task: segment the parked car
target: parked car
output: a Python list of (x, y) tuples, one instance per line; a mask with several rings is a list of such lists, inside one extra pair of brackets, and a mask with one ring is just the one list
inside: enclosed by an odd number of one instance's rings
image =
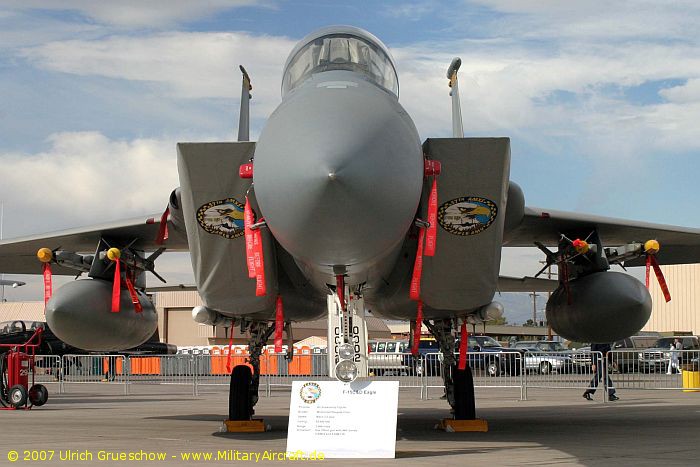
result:
[[(672, 336), (658, 339), (655, 343), (653, 347), (638, 352), (639, 368), (646, 373), (658, 371), (666, 371), (671, 357), (671, 345), (677, 337), (682, 342), (684, 351), (691, 350), (700, 351), (700, 339), (696, 336)], [(680, 364), (685, 364), (689, 362), (698, 355), (694, 352), (680, 352), (679, 357)]]
[(571, 352), (560, 342), (556, 341), (544, 340), (539, 341), (519, 341), (514, 343), (510, 348), (519, 349), (526, 349), (542, 351), (555, 352)]
[(591, 349), (590, 345), (586, 346), (583, 346), (571, 351), (570, 355), (574, 366), (579, 372), (583, 372), (588, 371), (593, 361), (591, 353)]
[[(521, 354), (510, 349), (504, 347), (497, 341), (489, 336), (469, 335), (467, 343), (468, 352), (467, 356), (469, 366), (474, 370), (481, 370), (492, 376), (498, 376), (502, 374), (519, 375), (520, 368), (518, 360)], [(441, 376), (441, 367), (443, 356), (435, 339), (430, 338), (421, 340), (419, 347), (419, 356), (412, 361), (416, 373), (421, 373), (424, 368), (429, 376)], [(457, 356), (460, 343), (457, 339), (455, 346)]]
[(377, 376), (388, 375), (405, 375), (410, 373), (412, 369), (406, 358), (406, 352), (408, 349), (408, 342), (404, 340), (370, 340), (368, 343), (369, 348), (368, 361), (368, 370)]
[(511, 347), (517, 350), (523, 351), (524, 367), (526, 371), (536, 371), (543, 374), (572, 372), (576, 367), (571, 355), (571, 351), (567, 350), (561, 343), (553, 341), (523, 341), (517, 342)]
[(630, 337), (614, 342), (611, 347), (616, 352), (612, 352), (611, 361), (612, 370), (621, 373), (639, 371), (639, 359), (638, 355), (640, 351), (654, 346), (656, 341), (658, 340), (658, 336), (630, 336)]

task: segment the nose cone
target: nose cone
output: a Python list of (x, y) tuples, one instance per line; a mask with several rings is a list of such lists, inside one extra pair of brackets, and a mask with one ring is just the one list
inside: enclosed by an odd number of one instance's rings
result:
[(333, 81), (333, 85), (325, 86), (323, 82), (312, 82), (288, 97), (269, 120), (256, 147), (254, 177), (256, 197), (271, 231), (283, 247), (298, 259), (308, 263), (331, 266), (357, 264), (382, 254), (396, 245), (404, 236), (415, 215), (422, 187), (423, 167), (422, 151), (415, 127), (393, 96), (368, 83)]

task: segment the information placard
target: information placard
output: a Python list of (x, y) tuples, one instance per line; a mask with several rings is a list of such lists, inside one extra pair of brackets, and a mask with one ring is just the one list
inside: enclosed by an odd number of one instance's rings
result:
[(395, 452), (399, 381), (357, 381), (348, 384), (337, 381), (294, 381), (292, 387), (287, 444), (287, 452), (322, 453), (325, 458), (395, 458)]

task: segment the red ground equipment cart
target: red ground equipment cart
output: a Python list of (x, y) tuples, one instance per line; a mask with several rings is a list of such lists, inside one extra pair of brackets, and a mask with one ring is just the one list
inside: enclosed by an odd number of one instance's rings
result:
[[(25, 344), (0, 344), (0, 352), (4, 351), (0, 356), (0, 406), (0, 410), (29, 409), (33, 406), (40, 406), (45, 404), (48, 398), (48, 392), (45, 386), (38, 384), (34, 384), (34, 364), (36, 349), (40, 346), (43, 329), (39, 327)], [(29, 382), (31, 374), (31, 387)]]

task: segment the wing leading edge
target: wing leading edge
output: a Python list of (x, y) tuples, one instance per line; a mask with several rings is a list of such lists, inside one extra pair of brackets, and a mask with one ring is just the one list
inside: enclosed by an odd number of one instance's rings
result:
[[(629, 220), (531, 207), (525, 207), (525, 217), (518, 226), (505, 234), (504, 246), (513, 247), (534, 246), (534, 242), (540, 242), (548, 246), (555, 246), (559, 240), (562, 233), (592, 231), (596, 229), (605, 246), (617, 246), (633, 242), (644, 242), (650, 239), (657, 239), (662, 247), (657, 257), (659, 264), (683, 264), (700, 263), (700, 229), (635, 221)], [(638, 259), (624, 264), (631, 266), (643, 265), (643, 260)]]
[[(174, 229), (172, 222), (168, 222), (169, 237), (162, 245), (157, 245), (156, 240), (160, 225), (160, 214), (149, 217), (142, 217), (102, 224), (11, 239), (0, 241), (0, 272), (11, 274), (37, 274), (41, 272), (41, 266), (36, 255), (38, 250), (44, 247), (74, 252), (91, 254), (95, 253), (100, 238), (108, 238), (118, 242), (128, 243), (134, 241), (132, 247), (139, 250), (148, 251), (153, 251), (160, 247), (164, 247), (169, 251), (188, 251), (187, 237)], [(76, 275), (76, 270), (54, 265), (52, 269), (53, 274), (66, 275)]]

